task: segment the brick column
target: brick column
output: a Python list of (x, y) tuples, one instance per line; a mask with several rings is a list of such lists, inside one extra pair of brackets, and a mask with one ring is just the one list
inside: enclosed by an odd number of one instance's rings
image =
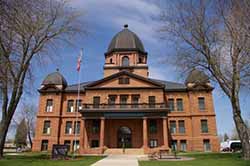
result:
[(100, 148), (103, 148), (104, 146), (104, 142), (105, 136), (104, 138), (105, 130), (105, 119), (103, 118), (101, 118), (100, 127)]
[(86, 126), (86, 119), (83, 118), (82, 120), (83, 134), (83, 149), (89, 148), (88, 147), (88, 140)]
[(147, 119), (145, 116), (143, 119), (143, 145), (144, 149), (147, 148), (148, 148), (148, 140), (147, 125)]
[(164, 117), (162, 118), (163, 126), (163, 143), (164, 145), (163, 146), (168, 148), (169, 147), (168, 142), (168, 129), (167, 124), (168, 126), (167, 119), (168, 118)]

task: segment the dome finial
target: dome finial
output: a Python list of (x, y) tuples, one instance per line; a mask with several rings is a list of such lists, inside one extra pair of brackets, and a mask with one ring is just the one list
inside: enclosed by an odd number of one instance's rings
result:
[(128, 24), (126, 24), (125, 23), (124, 28), (128, 28)]
[(59, 72), (59, 68), (56, 68), (56, 71)]

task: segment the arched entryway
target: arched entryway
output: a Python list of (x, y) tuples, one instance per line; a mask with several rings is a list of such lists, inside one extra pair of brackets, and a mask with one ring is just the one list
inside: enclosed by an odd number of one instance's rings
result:
[(121, 127), (118, 130), (118, 148), (131, 148), (132, 146), (132, 134), (131, 129), (125, 126)]

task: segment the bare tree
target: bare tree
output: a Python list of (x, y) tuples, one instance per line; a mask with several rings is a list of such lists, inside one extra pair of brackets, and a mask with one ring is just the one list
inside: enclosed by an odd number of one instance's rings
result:
[(212, 1), (206, 0), (187, 0), (183, 1), (174, 1), (169, 8), (167, 7), (162, 9), (162, 14), (160, 15), (160, 19), (162, 26), (159, 33), (163, 39), (170, 39), (171, 41), (175, 41), (176, 48), (176, 52), (175, 56), (171, 56), (172, 60), (174, 58), (177, 66), (181, 67), (181, 71), (189, 71), (194, 68), (197, 68), (203, 71), (210, 76), (212, 80), (216, 82), (230, 100), (232, 107), (233, 117), (238, 134), (243, 146), (242, 154), (244, 159), (249, 160), (250, 158), (250, 147), (248, 129), (241, 115), (240, 98), (240, 91), (249, 86), (250, 80), (250, 37), (249, 33), (250, 27), (250, 1), (246, 0), (216, 0)]
[(0, 0), (0, 22), (1, 20), (0, 29), (0, 91), (1, 97), (2, 117), (0, 123), (0, 160), (3, 156), (3, 149), (8, 129), (19, 102), (24, 90), (24, 86), (28, 79), (29, 74), (32, 73), (31, 64), (36, 60), (40, 60), (44, 59), (46, 54), (47, 54), (59, 44), (63, 43), (68, 44), (72, 41), (74, 36), (80, 32), (84, 32), (79, 20), (80, 13), (76, 12), (66, 1), (44, 0)]

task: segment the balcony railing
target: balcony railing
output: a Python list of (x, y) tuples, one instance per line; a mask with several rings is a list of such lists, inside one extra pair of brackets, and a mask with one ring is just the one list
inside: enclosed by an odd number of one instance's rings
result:
[(121, 103), (117, 104), (82, 104), (80, 110), (84, 111), (87, 110), (154, 110), (152, 109), (157, 110), (168, 110), (167, 104), (165, 103), (143, 103), (133, 104), (129, 103), (123, 104), (124, 103)]

